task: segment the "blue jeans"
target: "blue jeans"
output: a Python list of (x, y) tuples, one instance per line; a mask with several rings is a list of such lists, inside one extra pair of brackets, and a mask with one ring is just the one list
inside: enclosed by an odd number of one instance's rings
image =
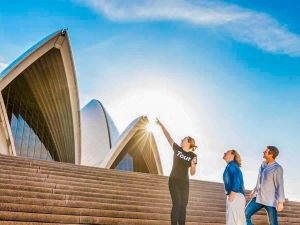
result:
[(251, 216), (254, 214), (258, 211), (264, 207), (267, 212), (267, 213), (269, 220), (269, 224), (272, 225), (278, 225), (278, 214), (276, 208), (274, 207), (263, 205), (259, 203), (256, 203), (256, 197), (249, 202), (245, 209), (245, 211), (246, 221), (247, 225), (252, 225)]

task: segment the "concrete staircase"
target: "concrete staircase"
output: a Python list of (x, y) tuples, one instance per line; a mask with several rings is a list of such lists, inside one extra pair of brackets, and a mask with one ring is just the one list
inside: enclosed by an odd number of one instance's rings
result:
[[(0, 155), (0, 167), (1, 171), (0, 178), (0, 224), (16, 225), (33, 224), (102, 224), (170, 225), (170, 219), (171, 201), (167, 183), (169, 178), (162, 176), (122, 171), (102, 169), (56, 162), (52, 162), (4, 155)], [(190, 180), (190, 199), (187, 212), (187, 225), (218, 225), (225, 224), (225, 197), (222, 183)], [(284, 211), (280, 213), (280, 225), (293, 225), (300, 224), (300, 202), (286, 201)], [(266, 214), (262, 209), (254, 218), (254, 225), (268, 225)]]

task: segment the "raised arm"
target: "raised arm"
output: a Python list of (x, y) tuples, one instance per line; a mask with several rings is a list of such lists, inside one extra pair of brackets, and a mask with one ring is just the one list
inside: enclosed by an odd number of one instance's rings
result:
[(156, 123), (161, 127), (164, 134), (171, 146), (172, 148), (174, 143), (174, 142), (167, 130), (165, 128), (163, 124), (156, 118)]

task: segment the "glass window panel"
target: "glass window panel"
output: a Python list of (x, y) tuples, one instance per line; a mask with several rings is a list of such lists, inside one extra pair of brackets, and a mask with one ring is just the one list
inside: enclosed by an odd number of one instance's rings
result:
[(20, 149), (17, 149), (16, 147), (16, 154), (19, 155), (20, 155)]
[(42, 152), (40, 157), (40, 159), (45, 160), (46, 160), (47, 156), (47, 152), (43, 151)]
[(47, 151), (44, 145), (42, 143), (42, 149), (40, 158), (44, 160), (47, 158)]
[(22, 140), (22, 133), (21, 132), (17, 132), (15, 136), (15, 144), (21, 146)]
[(25, 151), (21, 150), (20, 155), (20, 156), (27, 157), (27, 151)]
[(12, 116), (11, 123), (11, 127), (16, 127), (17, 126), (17, 122), (18, 122), (16, 117), (13, 113)]
[(34, 158), (39, 158), (40, 157), (41, 149), (41, 143), (38, 137), (36, 137), (35, 148), (34, 146), (35, 153), (34, 154)]
[(34, 157), (34, 148), (30, 147), (28, 149), (27, 157), (32, 158)]
[(17, 155), (21, 155), (27, 157), (42, 158), (46, 160), (53, 160), (50, 153), (47, 149), (56, 152), (55, 146), (53, 145), (53, 141), (49, 133), (49, 130), (46, 124), (39, 108), (35, 101), (33, 94), (24, 76), (21, 74), (8, 85), (7, 87), (2, 90), (2, 94), (11, 127), (11, 131), (14, 138)]
[(120, 170), (133, 171), (133, 158), (127, 153), (117, 166), (114, 168)]
[(26, 134), (26, 137), (29, 137), (30, 128), (26, 122), (24, 123), (24, 127), (23, 132), (25, 136)]
[(24, 124), (24, 121), (22, 117), (22, 116), (19, 115), (18, 120), (18, 127), (22, 128), (21, 127), (23, 128)]
[(35, 138), (36, 136), (32, 129), (30, 130), (29, 143), (29, 147), (33, 148), (34, 150), (35, 142)]
[(50, 154), (50, 152), (48, 152), (47, 155), (47, 159), (45, 160), (54, 161)]
[(24, 152), (24, 155), (26, 153), (27, 155), (28, 145), (28, 141), (29, 141), (27, 137), (26, 139), (23, 135), (22, 146), (21, 148), (23, 149), (20, 151)]
[(13, 137), (15, 137), (16, 132), (17, 128), (17, 119), (14, 114), (12, 114), (11, 125), (11, 129)]

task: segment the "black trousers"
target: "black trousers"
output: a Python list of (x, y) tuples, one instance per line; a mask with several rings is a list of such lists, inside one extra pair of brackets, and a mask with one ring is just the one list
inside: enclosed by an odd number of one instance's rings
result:
[(185, 225), (186, 215), (186, 208), (188, 203), (189, 195), (189, 180), (182, 180), (177, 178), (171, 177), (169, 177), (169, 190), (171, 195), (172, 201), (172, 205), (173, 205), (171, 213), (171, 225), (177, 225), (177, 223), (180, 225)]

